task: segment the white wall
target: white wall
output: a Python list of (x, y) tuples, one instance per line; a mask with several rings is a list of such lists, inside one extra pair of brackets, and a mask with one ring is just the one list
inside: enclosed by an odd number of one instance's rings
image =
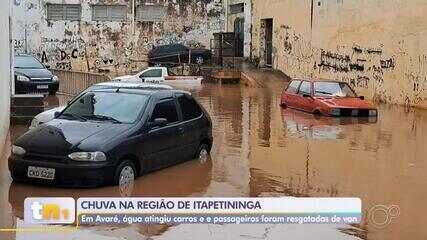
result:
[(8, 131), (9, 125), (10, 99), (10, 79), (11, 73), (10, 60), (11, 56), (10, 52), (9, 27), (10, 6), (8, 0), (2, 0), (0, 3), (0, 31), (3, 37), (0, 38), (0, 154), (3, 150), (6, 135)]

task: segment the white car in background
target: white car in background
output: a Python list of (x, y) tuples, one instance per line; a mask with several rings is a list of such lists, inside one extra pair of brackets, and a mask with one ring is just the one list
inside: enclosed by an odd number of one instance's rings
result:
[(169, 73), (168, 68), (164, 67), (148, 67), (148, 68), (134, 75), (121, 76), (112, 80), (127, 81), (146, 83), (155, 83), (166, 84), (174, 86), (200, 85), (204, 77), (198, 76), (171, 76)]
[[(109, 88), (128, 88), (149, 89), (157, 89), (161, 90), (164, 89), (169, 90), (174, 88), (170, 86), (162, 84), (140, 83), (138, 83), (131, 81), (112, 81), (108, 82), (100, 83), (93, 85), (82, 92), (77, 97), (82, 94), (88, 91), (96, 89)], [(61, 106), (54, 108), (50, 109), (39, 114), (34, 117), (29, 128), (30, 130), (35, 128), (42, 124), (50, 121), (55, 118), (55, 112), (61, 112), (68, 106), (64, 105), (65, 106)]]

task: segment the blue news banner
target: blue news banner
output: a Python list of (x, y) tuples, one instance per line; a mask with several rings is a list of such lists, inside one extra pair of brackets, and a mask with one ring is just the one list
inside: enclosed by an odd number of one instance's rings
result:
[(97, 225), (106, 224), (110, 225), (137, 224), (260, 224), (264, 223), (275, 224), (351, 224), (360, 223), (362, 215), (361, 210), (361, 201), (357, 198), (292, 198), (285, 197), (281, 198), (80, 198), (77, 202), (77, 225)]

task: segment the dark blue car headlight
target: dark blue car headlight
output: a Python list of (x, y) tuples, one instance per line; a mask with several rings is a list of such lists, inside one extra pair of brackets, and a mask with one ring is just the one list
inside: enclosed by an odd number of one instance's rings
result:
[(26, 151), (24, 148), (14, 145), (12, 145), (12, 154), (19, 156), (21, 156), (25, 155)]
[(31, 79), (27, 77), (22, 75), (17, 75), (16, 78), (17, 81), (24, 82), (29, 82), (30, 80)]
[(102, 152), (75, 152), (68, 155), (69, 158), (75, 161), (84, 161), (99, 162), (106, 161), (106, 155)]

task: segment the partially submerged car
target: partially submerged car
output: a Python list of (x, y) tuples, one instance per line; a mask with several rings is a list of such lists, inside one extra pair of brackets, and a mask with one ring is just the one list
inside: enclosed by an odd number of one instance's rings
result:
[(290, 83), (284, 90), (281, 97), (281, 106), (292, 108), (311, 113), (337, 117), (340, 116), (367, 117), (378, 116), (378, 111), (372, 104), (365, 100), (363, 96), (358, 96), (355, 92), (347, 83), (343, 82), (328, 80), (317, 80), (295, 79), (290, 82)]
[(61, 112), (55, 113), (55, 119), (29, 131), (17, 139), (12, 147), (12, 153), (8, 162), (9, 170), (14, 181), (71, 186), (81, 186), (85, 187), (109, 184), (121, 185), (134, 180), (138, 176), (144, 173), (196, 158), (207, 159), (212, 145), (212, 123), (208, 114), (188, 92), (176, 90), (153, 90), (116, 87), (87, 91), (74, 100)]
[(53, 95), (58, 91), (59, 87), (59, 81), (58, 77), (54, 75), (38, 60), (34, 56), (21, 54), (14, 56), (14, 69), (15, 91), (17, 94), (36, 93), (50, 93), (48, 94)]
[[(138, 83), (128, 81), (112, 81), (110, 82), (106, 82), (100, 83), (93, 85), (84, 91), (79, 95), (77, 97), (86, 92), (97, 89), (110, 88), (114, 87), (131, 88), (161, 90), (174, 89), (170, 86), (161, 84)], [(55, 108), (50, 109), (39, 114), (34, 117), (29, 127), (30, 130), (35, 128), (42, 124), (50, 121), (54, 119), (55, 112), (62, 112), (66, 108), (66, 104), (62, 106), (59, 106)]]
[(167, 45), (162, 45), (154, 47), (148, 54), (149, 60), (150, 65), (168, 65), (172, 66), (176, 64), (183, 63), (195, 63), (200, 65), (204, 63), (211, 58), (212, 55), (210, 50), (198, 48), (191, 48), (187, 47), (182, 44), (171, 44)]
[(114, 78), (113, 80), (120, 81), (129, 81), (145, 83), (155, 83), (166, 84), (175, 86), (184, 85), (200, 85), (203, 79), (203, 76), (173, 76), (169, 73), (168, 68), (164, 67), (149, 67), (134, 75), (127, 75)]

